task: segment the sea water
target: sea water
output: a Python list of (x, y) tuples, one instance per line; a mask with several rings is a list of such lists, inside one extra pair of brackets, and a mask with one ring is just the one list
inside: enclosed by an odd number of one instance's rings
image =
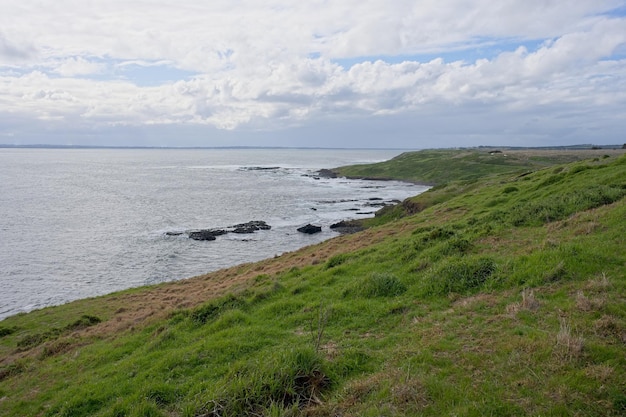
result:
[[(238, 264), (260, 260), (316, 243), (338, 235), (328, 227), (339, 220), (374, 216), (378, 204), (401, 200), (424, 191), (426, 187), (395, 181), (373, 181), (321, 178), (315, 174), (319, 169), (386, 160), (400, 153), (396, 150), (250, 149), (0, 149), (0, 319), (21, 312), (138, 286), (182, 279)], [(253, 220), (264, 220), (272, 229), (241, 235), (230, 233), (211, 241), (194, 241), (183, 234), (175, 236), (170, 234), (197, 229), (226, 227)], [(309, 223), (322, 226), (322, 233), (308, 235), (297, 232), (296, 228)]]

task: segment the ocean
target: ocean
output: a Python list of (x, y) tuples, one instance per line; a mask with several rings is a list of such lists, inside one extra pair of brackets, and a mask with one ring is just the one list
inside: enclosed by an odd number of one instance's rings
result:
[[(341, 220), (373, 216), (380, 204), (401, 200), (425, 191), (427, 187), (394, 181), (374, 181), (321, 178), (315, 174), (319, 169), (386, 160), (402, 152), (397, 150), (257, 149), (15, 149), (0, 149), (0, 319), (22, 312), (133, 287), (183, 279), (234, 265), (265, 259), (337, 236), (328, 226)], [(224, 228), (255, 220), (265, 221), (272, 228), (248, 234), (227, 233), (211, 241), (198, 241), (188, 238), (186, 231), (209, 228)], [(297, 228), (309, 223), (323, 227), (321, 233), (309, 235), (297, 232)]]

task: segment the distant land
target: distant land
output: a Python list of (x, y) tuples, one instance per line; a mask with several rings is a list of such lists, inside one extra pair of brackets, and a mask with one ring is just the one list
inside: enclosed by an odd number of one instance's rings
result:
[(296, 146), (292, 147), (280, 146), (192, 146), (183, 146), (179, 147), (173, 146), (117, 146), (95, 145), (62, 145), (40, 144), (24, 145), (0, 144), (0, 148), (52, 149), (186, 149), (190, 150), (199, 149), (319, 149), (362, 150), (402, 150), (400, 151), (419, 150), (415, 148), (375, 148), (335, 147), (331, 148), (323, 147), (304, 147)]
[[(295, 147), (281, 146), (197, 146), (193, 147), (185, 146), (178, 147), (174, 146), (117, 146), (95, 145), (68, 145), (46, 144), (0, 144), (0, 148), (16, 148), (39, 149), (192, 149), (294, 149), (340, 149), (353, 150), (363, 149), (374, 150), (378, 149), (385, 150), (418, 150), (422, 148), (375, 148), (341, 147), (303, 147), (297, 146)], [(453, 147), (449, 149), (508, 149), (512, 150), (527, 149), (556, 150), (606, 149), (621, 149), (626, 148), (626, 144), (621, 145), (619, 144), (597, 145), (593, 144), (578, 144), (573, 145), (534, 147), (509, 146), (505, 145), (501, 146), (491, 145), (487, 146), (465, 147)]]

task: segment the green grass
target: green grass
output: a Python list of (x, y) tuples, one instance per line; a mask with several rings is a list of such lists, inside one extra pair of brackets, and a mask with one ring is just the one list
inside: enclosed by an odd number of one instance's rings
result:
[[(626, 414), (626, 185), (626, 156), (559, 164), (544, 160), (531, 172), (506, 162), (473, 178), (447, 182), (403, 203), (403, 207), (381, 213), (372, 229), (342, 238), (346, 244), (369, 239), (370, 244), (281, 272), (262, 274), (226, 294), (194, 307), (174, 309), (165, 320), (148, 321), (111, 335), (98, 333), (98, 328), (115, 319), (116, 295), (87, 300), (8, 318), (0, 323), (0, 416), (262, 416), (559, 415), (617, 416)], [(482, 163), (444, 151), (428, 153), (453, 164)], [(331, 241), (311, 248), (320, 253)], [(137, 294), (152, 288), (129, 290)]]
[(437, 149), (415, 152), (407, 152), (397, 156), (391, 160), (379, 163), (347, 166), (334, 169), (340, 175), (357, 178), (394, 179), (400, 179), (425, 184), (444, 184), (454, 181), (472, 181), (490, 176), (502, 174), (520, 174), (556, 164), (575, 161), (581, 158), (586, 158), (586, 154), (582, 152), (562, 152), (557, 154), (537, 156), (517, 150), (510, 150), (499, 153), (490, 153), (488, 149), (468, 149), (464, 150)]

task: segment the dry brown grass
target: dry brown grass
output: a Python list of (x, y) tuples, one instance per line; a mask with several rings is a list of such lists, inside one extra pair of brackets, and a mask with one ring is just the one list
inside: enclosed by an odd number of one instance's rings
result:
[(571, 360), (580, 357), (583, 351), (584, 345), (584, 339), (582, 336), (573, 334), (571, 327), (565, 319), (560, 319), (560, 328), (556, 338), (557, 344), (557, 353), (564, 359)]
[(506, 307), (507, 314), (515, 314), (522, 310), (529, 311), (533, 311), (537, 310), (540, 306), (539, 301), (535, 298), (535, 294), (533, 289), (524, 288), (521, 294), (522, 300), (511, 304)]
[(595, 278), (589, 281), (587, 288), (594, 291), (604, 291), (610, 288), (611, 284), (607, 274), (603, 272)]
[(603, 315), (602, 317), (594, 322), (594, 329), (596, 334), (604, 338), (612, 339), (616, 342), (626, 344), (626, 327), (620, 320), (615, 317), (611, 315)]
[[(342, 400), (335, 409), (333, 415), (359, 415), (357, 414), (344, 414), (350, 410), (358, 413), (358, 404), (371, 403), (371, 397), (375, 395), (380, 397), (377, 404), (379, 408), (391, 409), (395, 411), (397, 415), (414, 415), (428, 406), (432, 401), (423, 383), (413, 375), (398, 369), (393, 369), (374, 374), (368, 377), (356, 380), (346, 386), (343, 393)], [(388, 392), (388, 396), (379, 396), (378, 393), (382, 391)]]
[(606, 364), (592, 364), (585, 368), (584, 372), (587, 377), (592, 378), (604, 383), (608, 381), (614, 372), (614, 368)]
[(577, 291), (575, 298), (576, 300), (576, 306), (579, 310), (584, 311), (591, 311), (593, 308), (593, 304), (591, 300), (586, 296), (582, 290)]

